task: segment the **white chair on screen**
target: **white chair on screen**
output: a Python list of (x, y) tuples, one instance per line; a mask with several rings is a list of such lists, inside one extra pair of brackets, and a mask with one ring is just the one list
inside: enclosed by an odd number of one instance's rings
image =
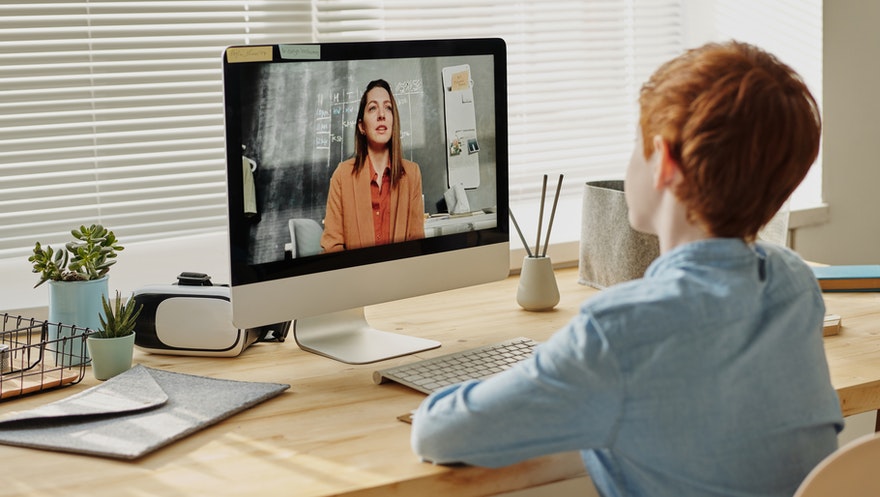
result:
[(861, 437), (841, 447), (827, 457), (814, 468), (800, 485), (794, 497), (880, 497), (880, 432)]
[(312, 219), (302, 218), (289, 219), (289, 230), (291, 239), (290, 250), (292, 258), (302, 257), (319, 254), (322, 251), (320, 241), (323, 230), (322, 226), (316, 221)]

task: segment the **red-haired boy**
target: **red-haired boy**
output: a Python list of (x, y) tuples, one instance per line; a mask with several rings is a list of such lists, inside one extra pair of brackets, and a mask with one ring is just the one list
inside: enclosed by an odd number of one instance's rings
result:
[(415, 453), (438, 464), (458, 462), (495, 467), (550, 453), (579, 450), (600, 495), (609, 496), (791, 496), (805, 475), (837, 446), (836, 436), (843, 424), (838, 400), (830, 381), (822, 340), (823, 299), (811, 270), (792, 250), (756, 241), (757, 231), (770, 220), (806, 174), (819, 150), (821, 120), (815, 100), (796, 73), (771, 55), (751, 45), (732, 42), (693, 49), (661, 66), (643, 87), (640, 96), (641, 119), (636, 146), (627, 172), (625, 192), (633, 228), (658, 235), (661, 252), (643, 278), (610, 287), (584, 303), (579, 314), (537, 349), (533, 357), (488, 380), (467, 382), (436, 392), (423, 402), (414, 417), (412, 440)]

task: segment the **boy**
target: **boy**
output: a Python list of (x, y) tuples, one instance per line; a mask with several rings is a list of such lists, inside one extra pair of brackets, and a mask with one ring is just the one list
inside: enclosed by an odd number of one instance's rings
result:
[(412, 440), (415, 453), (438, 464), (458, 462), (495, 467), (550, 453), (579, 450), (594, 483), (602, 496), (791, 496), (808, 471), (836, 448), (843, 417), (830, 380), (822, 342), (823, 300), (812, 272), (793, 251), (756, 241), (758, 229), (768, 222), (804, 177), (818, 153), (821, 125), (817, 103), (794, 71), (755, 46), (732, 42), (693, 49), (661, 66), (641, 89), (639, 137), (627, 171), (625, 192), (632, 227), (659, 236), (661, 254), (641, 279), (610, 287), (584, 303), (577, 317), (536, 350), (532, 358), (484, 382), (468, 382), (436, 392), (424, 401), (414, 416)]

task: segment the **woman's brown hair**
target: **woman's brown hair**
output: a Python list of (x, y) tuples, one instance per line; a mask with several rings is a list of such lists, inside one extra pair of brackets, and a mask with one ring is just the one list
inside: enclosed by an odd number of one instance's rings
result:
[[(390, 154), (391, 187), (397, 186), (399, 179), (404, 173), (402, 158), (401, 137), (398, 108), (397, 104), (390, 86), (385, 80), (379, 79), (369, 82), (361, 98), (356, 123), (362, 122), (367, 102), (367, 95), (369, 91), (377, 87), (383, 88), (388, 92), (392, 106), (392, 114), (393, 120), (389, 154)], [(368, 142), (365, 134), (355, 130), (355, 159), (353, 167), (353, 173), (358, 174), (366, 162), (368, 155)]]

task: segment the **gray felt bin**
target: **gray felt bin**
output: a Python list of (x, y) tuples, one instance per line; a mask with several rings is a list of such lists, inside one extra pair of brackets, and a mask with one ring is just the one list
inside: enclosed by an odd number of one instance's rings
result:
[(622, 282), (642, 277), (649, 264), (659, 256), (659, 243), (656, 236), (637, 232), (630, 227), (628, 220), (628, 210), (624, 196), (624, 181), (620, 180), (586, 182), (584, 191), (579, 266), (579, 283), (601, 289)]

